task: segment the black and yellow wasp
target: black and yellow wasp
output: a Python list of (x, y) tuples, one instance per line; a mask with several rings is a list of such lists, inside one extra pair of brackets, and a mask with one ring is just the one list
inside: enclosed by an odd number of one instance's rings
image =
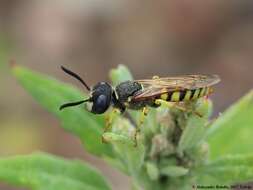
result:
[[(79, 75), (63, 67), (61, 67), (63, 71), (80, 81), (90, 93), (90, 95), (88, 99), (70, 103), (63, 104), (60, 108), (60, 110), (68, 107), (75, 106), (86, 103), (86, 110), (95, 114), (102, 114), (106, 112), (110, 106), (120, 110), (121, 113), (124, 113), (126, 109), (142, 110), (142, 114), (135, 133), (135, 145), (137, 145), (137, 133), (141, 124), (143, 123), (144, 117), (147, 113), (147, 107), (159, 107), (163, 103), (167, 104), (173, 102), (189, 102), (208, 95), (213, 92), (212, 86), (218, 83), (221, 79), (216, 75), (188, 75), (182, 76), (161, 78), (157, 77), (153, 77), (152, 79), (127, 81), (118, 84), (115, 88), (105, 82), (100, 82), (90, 88)], [(111, 121), (107, 122), (106, 130), (109, 127)], [(176, 106), (181, 109), (183, 107)], [(184, 107), (183, 110), (188, 111)]]
[(67, 107), (76, 106), (86, 102), (86, 109), (91, 112), (95, 114), (102, 114), (107, 111), (110, 106), (119, 109), (123, 113), (126, 109), (130, 109), (139, 110), (144, 108), (148, 106), (153, 107), (159, 107), (162, 101), (171, 102), (188, 102), (197, 99), (201, 97), (207, 96), (213, 91), (211, 86), (217, 84), (221, 79), (216, 75), (189, 75), (173, 77), (164, 77), (166, 78), (153, 77), (152, 79), (140, 80), (126, 81), (119, 84), (114, 88), (109, 84), (105, 82), (101, 82), (97, 83), (94, 87), (90, 87), (85, 83), (83, 79), (75, 73), (63, 67), (61, 67), (63, 71), (79, 80), (86, 88), (90, 92), (90, 96), (88, 99), (76, 102), (68, 103), (61, 106), (60, 109), (61, 110)]

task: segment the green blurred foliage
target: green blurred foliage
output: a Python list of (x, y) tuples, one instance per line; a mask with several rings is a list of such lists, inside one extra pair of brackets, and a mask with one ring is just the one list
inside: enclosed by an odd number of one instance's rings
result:
[(252, 137), (253, 135), (253, 89), (248, 94), (233, 105), (226, 111), (221, 115), (218, 118), (212, 125), (210, 128), (208, 136), (208, 142), (210, 146), (210, 152), (211, 160), (228, 154), (245, 154), (252, 153), (253, 143)]
[(246, 155), (228, 155), (222, 156), (219, 158), (213, 161), (208, 162), (208, 163), (203, 166), (196, 169), (194, 174), (197, 179), (198, 184), (202, 184), (204, 185), (209, 184), (232, 185), (240, 183), (244, 183), (251, 182), (253, 178), (253, 153)]
[(101, 174), (96, 170), (85, 164), (79, 161), (75, 160), (70, 161), (60, 158), (42, 153), (38, 153), (27, 156), (20, 156), (5, 158), (0, 158), (0, 179), (4, 181), (18, 186), (27, 187), (34, 190), (68, 190), (70, 189), (81, 190), (85, 189), (90, 190), (109, 190), (110, 188), (107, 183), (103, 178)]

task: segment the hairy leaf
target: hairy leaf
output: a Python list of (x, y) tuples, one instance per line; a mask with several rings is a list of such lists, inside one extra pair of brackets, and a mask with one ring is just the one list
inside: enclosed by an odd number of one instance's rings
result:
[(109, 190), (110, 188), (107, 183), (98, 171), (83, 163), (79, 161), (75, 160), (70, 161), (57, 157), (42, 153), (31, 154), (33, 155), (23, 156), (17, 156), (6, 158), (0, 158), (0, 180), (14, 185), (26, 187), (30, 189), (37, 190), (70, 190), (68, 189), (77, 190), (81, 190), (85, 189), (90, 190)]
[(186, 175), (189, 171), (189, 170), (183, 167), (175, 166), (168, 166), (166, 167), (161, 169), (161, 173), (168, 176), (173, 177), (178, 177)]
[(203, 183), (201, 184), (208, 182), (206, 181), (207, 179), (210, 184), (211, 179), (213, 184), (217, 184), (222, 185), (229, 185), (241, 183), (249, 182), (253, 180), (253, 154), (247, 155), (242, 154), (244, 155), (230, 155), (224, 156), (220, 158), (210, 162), (201, 167), (196, 170), (197, 172), (195, 177), (197, 178), (197, 183), (199, 184)]
[(223, 114), (216, 120), (210, 128), (208, 139), (210, 145), (210, 149), (211, 159), (214, 159), (223, 155), (230, 154), (249, 153), (253, 152), (252, 146), (253, 148), (253, 142), (252, 138), (253, 134), (253, 90), (233, 105)]
[(188, 118), (187, 124), (180, 139), (178, 147), (178, 151), (181, 152), (187, 149), (192, 148), (202, 142), (203, 139), (205, 134), (208, 129), (207, 127), (208, 119), (209, 116), (212, 111), (212, 102), (207, 99), (203, 98), (198, 100), (197, 105), (196, 111), (203, 115), (201, 117), (197, 115), (193, 114)]

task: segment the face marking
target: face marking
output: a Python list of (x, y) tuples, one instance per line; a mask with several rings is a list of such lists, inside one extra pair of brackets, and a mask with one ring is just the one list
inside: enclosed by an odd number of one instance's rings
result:
[(115, 89), (114, 92), (116, 100), (120, 99), (119, 98), (118, 94)]
[(90, 112), (92, 111), (93, 103), (94, 102), (87, 102), (86, 105), (86, 110)]

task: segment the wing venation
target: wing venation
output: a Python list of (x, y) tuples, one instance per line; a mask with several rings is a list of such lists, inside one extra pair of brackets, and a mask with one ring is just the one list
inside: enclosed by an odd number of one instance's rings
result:
[(143, 86), (143, 90), (139, 93), (134, 96), (132, 99), (136, 101), (156, 96), (173, 91), (191, 90), (201, 88), (208, 87), (217, 84), (220, 80), (220, 78), (216, 75), (184, 75), (186, 76), (167, 77), (163, 78), (148, 79), (140, 80), (135, 80)]

